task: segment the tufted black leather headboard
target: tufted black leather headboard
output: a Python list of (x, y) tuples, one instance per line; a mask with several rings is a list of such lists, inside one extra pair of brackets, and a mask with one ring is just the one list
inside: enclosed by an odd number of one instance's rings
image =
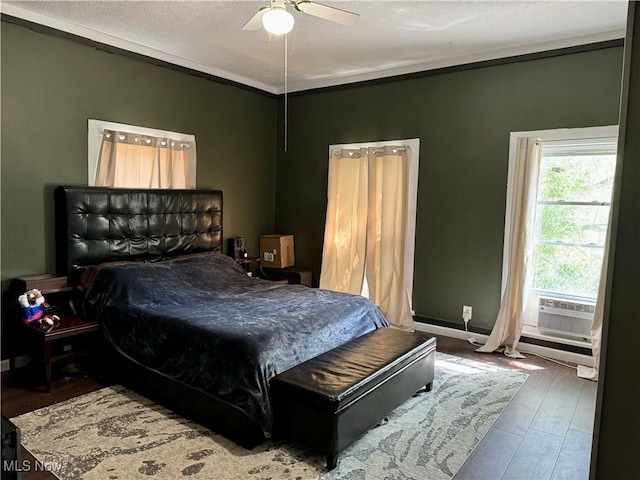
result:
[(222, 192), (218, 190), (113, 189), (109, 188), (60, 186), (55, 189), (57, 273), (61, 275), (68, 274), (79, 268), (111, 261), (134, 260), (152, 260), (184, 254), (211, 251), (222, 251)]

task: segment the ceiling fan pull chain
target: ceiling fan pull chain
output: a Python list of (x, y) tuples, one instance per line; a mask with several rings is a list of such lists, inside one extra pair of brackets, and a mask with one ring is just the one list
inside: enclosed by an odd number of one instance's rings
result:
[(284, 59), (284, 151), (287, 152), (288, 142), (288, 34), (285, 34)]

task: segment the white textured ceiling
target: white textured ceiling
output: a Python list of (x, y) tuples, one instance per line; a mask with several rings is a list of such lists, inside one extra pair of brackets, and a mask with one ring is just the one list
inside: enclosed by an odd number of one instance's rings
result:
[[(319, 1), (324, 4), (360, 13), (360, 21), (350, 28), (300, 13), (288, 6), (296, 21), (293, 31), (288, 36), (288, 91), (297, 91), (430, 69), (623, 37), (628, 3), (622, 0), (596, 1), (581, 0), (567, 1)], [(273, 93), (282, 93), (284, 89), (284, 37), (269, 38), (265, 31), (242, 31), (241, 27), (260, 7), (268, 5), (269, 1), (2, 1), (0, 7), (3, 13), (248, 85)]]

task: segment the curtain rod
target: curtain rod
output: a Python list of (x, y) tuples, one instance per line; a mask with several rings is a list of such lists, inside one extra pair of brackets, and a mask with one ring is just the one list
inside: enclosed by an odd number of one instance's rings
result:
[(387, 146), (383, 147), (380, 147), (372, 149), (374, 153), (384, 152), (386, 148), (387, 149), (391, 149), (395, 154), (397, 150), (398, 151), (404, 152), (408, 149), (407, 148), (406, 146)]
[(342, 148), (333, 150), (334, 156), (338, 157), (344, 152), (348, 152), (348, 156), (353, 157), (360, 158), (363, 149), (371, 149), (371, 152), (375, 154), (378, 153), (382, 153), (386, 150), (392, 150), (392, 153), (402, 152), (406, 152), (408, 148), (407, 146), (399, 146), (387, 145), (389, 146), (377, 147), (363, 147), (362, 149), (356, 148)]

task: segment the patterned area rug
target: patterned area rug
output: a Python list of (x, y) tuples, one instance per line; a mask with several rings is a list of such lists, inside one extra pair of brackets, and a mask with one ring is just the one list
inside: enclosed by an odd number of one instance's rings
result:
[(460, 467), (528, 377), (524, 374), (444, 354), (436, 353), (434, 391), (415, 396), (393, 412), (387, 423), (371, 430), (342, 454), (335, 470), (327, 472), (322, 455), (293, 443), (268, 441), (252, 450), (246, 450), (218, 435), (120, 386), (110, 387), (14, 418), (13, 422), (21, 429), (23, 445), (50, 471), (62, 479), (130, 480), (155, 478), (166, 479), (186, 478), (232, 480), (294, 479), (299, 480), (377, 480), (385, 478), (424, 480), (450, 479)]

